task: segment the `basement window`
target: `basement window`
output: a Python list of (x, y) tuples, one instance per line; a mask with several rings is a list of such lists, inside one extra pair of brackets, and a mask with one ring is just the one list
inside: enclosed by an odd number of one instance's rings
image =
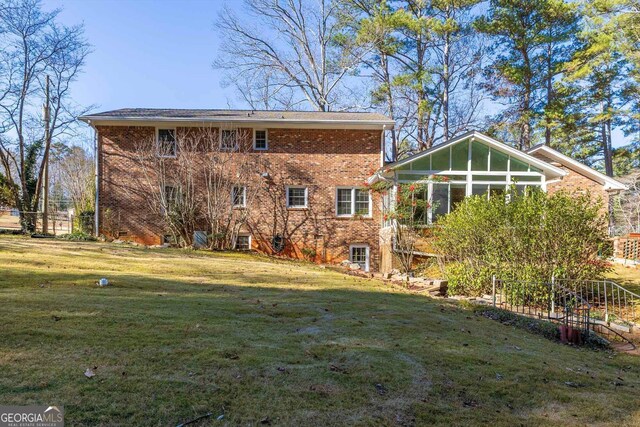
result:
[(236, 250), (240, 250), (247, 251), (251, 249), (251, 236), (247, 234), (241, 234), (243, 235), (238, 235), (236, 238), (235, 246), (234, 246)]

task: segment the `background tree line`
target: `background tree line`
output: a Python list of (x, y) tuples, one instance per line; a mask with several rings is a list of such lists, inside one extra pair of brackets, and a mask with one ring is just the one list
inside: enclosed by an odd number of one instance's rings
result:
[[(426, 149), (471, 128), (478, 128), (523, 150), (543, 142), (612, 176), (626, 174), (639, 165), (640, 118), (640, 0), (537, 0), (245, 0), (242, 17), (227, 8), (219, 14), (217, 26), (225, 41), (213, 66), (226, 71), (227, 84), (234, 86), (250, 108), (314, 109), (319, 111), (359, 109), (377, 110), (395, 118), (397, 125), (390, 137), (389, 158)], [(616, 130), (624, 134), (629, 144), (613, 149), (611, 135)]]

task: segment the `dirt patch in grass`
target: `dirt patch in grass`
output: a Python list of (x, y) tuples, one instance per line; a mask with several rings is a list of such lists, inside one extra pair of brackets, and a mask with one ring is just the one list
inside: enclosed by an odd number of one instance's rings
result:
[[(640, 388), (640, 358), (562, 345), (517, 327), (475, 315), (472, 310), (453, 302), (433, 299), (375, 280), (345, 275), (308, 264), (235, 253), (217, 254), (169, 249), (155, 250), (89, 242), (38, 241), (11, 237), (0, 242), (0, 403), (20, 405), (41, 403), (64, 405), (68, 425), (174, 425), (208, 413), (225, 415), (221, 422), (210, 416), (199, 425), (256, 425), (265, 420), (272, 425), (483, 425), (501, 426), (565, 424), (638, 425), (637, 392)], [(96, 287), (95, 281), (106, 276), (114, 286)], [(96, 374), (91, 379), (83, 375), (89, 367)]]

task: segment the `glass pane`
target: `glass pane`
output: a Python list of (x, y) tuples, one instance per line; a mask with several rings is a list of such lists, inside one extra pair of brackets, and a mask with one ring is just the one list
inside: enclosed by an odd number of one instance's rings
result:
[(531, 172), (535, 172), (542, 173), (542, 170), (535, 167), (531, 165), (529, 165), (530, 169)]
[(255, 148), (258, 149), (265, 149), (267, 144), (266, 131), (264, 130), (256, 130), (255, 133)]
[(489, 186), (488, 184), (473, 184), (472, 187), (472, 195), (482, 195), (487, 193)]
[(448, 196), (449, 184), (433, 184), (433, 194), (431, 199), (432, 205), (432, 216), (433, 222), (440, 216), (447, 214), (449, 209), (448, 202)]
[(366, 247), (352, 247), (351, 250), (351, 262), (359, 264), (362, 268), (366, 268), (366, 251), (367, 251)]
[(481, 143), (474, 141), (472, 144), (472, 160), (471, 169), (475, 171), (488, 171), (488, 161), (489, 147)]
[(431, 170), (431, 156), (425, 156), (419, 159), (418, 159), (412, 163), (412, 169), (415, 170)]
[(502, 181), (506, 183), (506, 175), (473, 175), (473, 180), (476, 181)]
[(510, 170), (513, 171), (525, 172), (528, 171), (528, 164), (512, 157), (511, 156)]
[(541, 176), (512, 176), (512, 180), (518, 182), (524, 181), (531, 182), (540, 182), (541, 180)]
[(468, 170), (468, 141), (464, 141), (451, 147), (452, 165), (452, 170), (460, 170), (464, 171)]
[(418, 202), (414, 211), (414, 222), (421, 224), (428, 224), (428, 209), (425, 202), (427, 201), (427, 190), (418, 192), (414, 195), (418, 201)]
[(490, 187), (490, 197), (504, 197), (505, 191), (505, 186), (501, 185), (492, 184)]
[(158, 132), (158, 139), (161, 141), (171, 141), (171, 142), (175, 141), (175, 137), (174, 130), (172, 129), (159, 129)]
[(369, 190), (355, 189), (356, 196), (355, 201), (355, 206), (356, 214), (361, 215), (369, 215)]
[(234, 206), (243, 206), (244, 204), (244, 187), (234, 187), (233, 190), (233, 202)]
[(407, 163), (407, 164), (401, 166), (396, 169), (400, 171), (405, 170), (411, 170), (411, 163)]
[(449, 147), (446, 147), (432, 154), (432, 169), (437, 171), (442, 170), (449, 170), (449, 164), (450, 156)]
[(352, 215), (351, 208), (351, 196), (352, 192), (351, 189), (337, 189), (337, 215)]
[(508, 171), (508, 155), (494, 149), (491, 149), (491, 154), (490, 158), (491, 160), (490, 171)]
[(466, 185), (460, 184), (450, 184), (450, 211), (454, 210), (458, 204), (462, 202), (466, 196)]

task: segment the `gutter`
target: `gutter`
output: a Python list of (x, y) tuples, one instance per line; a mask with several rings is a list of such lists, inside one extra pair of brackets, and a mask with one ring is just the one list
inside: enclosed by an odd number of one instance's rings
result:
[(79, 117), (79, 120), (89, 123), (93, 121), (118, 122), (118, 121), (151, 122), (181, 122), (204, 123), (254, 122), (267, 123), (287, 123), (310, 124), (334, 124), (338, 125), (342, 124), (359, 125), (394, 126), (395, 122), (387, 120), (320, 120), (298, 119), (279, 119), (275, 118), (263, 119), (248, 117), (213, 118), (179, 117), (137, 117), (133, 116), (125, 117), (116, 117), (94, 116), (89, 115)]

